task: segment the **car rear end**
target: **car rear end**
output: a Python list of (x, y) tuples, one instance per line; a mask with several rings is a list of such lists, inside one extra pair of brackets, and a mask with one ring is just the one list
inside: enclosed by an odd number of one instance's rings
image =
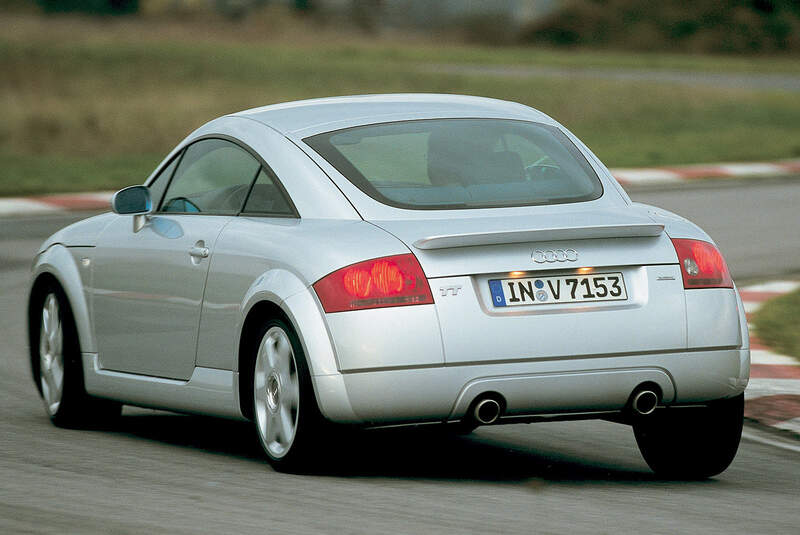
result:
[[(528, 127), (513, 121), (459, 123), (450, 121), (353, 128), (305, 139), (306, 150), (342, 190), (366, 220), (404, 243), (409, 253), (346, 265), (313, 284), (336, 352), (339, 376), (318, 379), (318, 395), (329, 403), (348, 403), (348, 418), (337, 418), (375, 425), (408, 422), (469, 420), (479, 424), (544, 419), (610, 417), (633, 412), (649, 413), (657, 406), (688, 405), (736, 396), (744, 390), (749, 373), (749, 349), (743, 312), (724, 260), (711, 240), (694, 226), (632, 204), (563, 132), (551, 125)], [(491, 156), (472, 157), (488, 149)]]

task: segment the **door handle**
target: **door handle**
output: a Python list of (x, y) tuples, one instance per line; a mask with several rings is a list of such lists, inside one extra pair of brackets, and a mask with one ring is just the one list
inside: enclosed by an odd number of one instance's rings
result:
[(189, 251), (189, 255), (195, 258), (207, 258), (210, 253), (208, 247), (196, 246), (192, 246)]

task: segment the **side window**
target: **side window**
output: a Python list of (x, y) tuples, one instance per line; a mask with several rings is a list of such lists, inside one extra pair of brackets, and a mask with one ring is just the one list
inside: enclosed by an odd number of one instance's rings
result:
[(271, 177), (262, 168), (244, 207), (243, 213), (278, 215), (282, 216), (286, 215), (293, 216), (294, 212), (280, 188), (275, 183)]
[(231, 215), (238, 213), (241, 209), (251, 185), (260, 167), (259, 163), (247, 152), (233, 143), (218, 139), (208, 139), (194, 143), (187, 148), (164, 197), (160, 210), (164, 212), (191, 213), (201, 213)]
[(151, 183), (149, 187), (152, 201), (154, 206), (158, 206), (175, 168), (180, 158), (180, 153), (178, 153), (167, 166), (166, 165)]

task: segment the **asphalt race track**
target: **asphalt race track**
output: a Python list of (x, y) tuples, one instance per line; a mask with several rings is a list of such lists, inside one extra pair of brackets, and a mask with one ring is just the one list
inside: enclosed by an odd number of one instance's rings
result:
[[(107, 430), (77, 431), (54, 428), (48, 421), (29, 375), (24, 319), (29, 267), (37, 246), (47, 235), (79, 215), (0, 220), (0, 533), (372, 533), (732, 533), (794, 533), (800, 524), (800, 453), (745, 440), (732, 467), (713, 480), (689, 483), (655, 480), (640, 456), (629, 428), (605, 422), (552, 423), (484, 428), (467, 437), (449, 437), (430, 430), (348, 432), (329, 437), (322, 467), (305, 476), (276, 474), (262, 458), (251, 428), (245, 424), (127, 407), (118, 425)], [(759, 185), (651, 192), (634, 195), (635, 199), (676, 211), (701, 224), (719, 243), (737, 280), (800, 273), (800, 235), (797, 231), (800, 182), (778, 182)]]

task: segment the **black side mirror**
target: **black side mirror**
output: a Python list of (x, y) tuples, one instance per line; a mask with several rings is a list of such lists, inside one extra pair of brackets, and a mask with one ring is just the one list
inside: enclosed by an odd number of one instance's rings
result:
[(152, 209), (152, 203), (149, 190), (146, 186), (138, 185), (125, 188), (115, 193), (111, 200), (111, 205), (114, 212), (118, 214), (142, 214), (149, 213)]

